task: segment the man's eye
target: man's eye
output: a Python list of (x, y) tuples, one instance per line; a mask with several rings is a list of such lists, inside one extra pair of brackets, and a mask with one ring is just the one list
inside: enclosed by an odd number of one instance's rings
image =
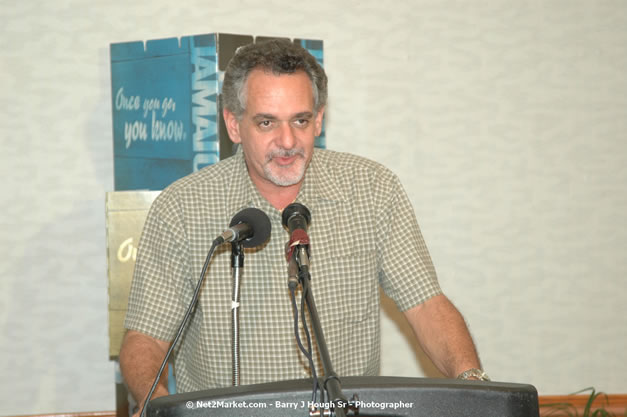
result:
[(294, 121), (295, 125), (300, 127), (304, 127), (308, 125), (309, 121), (308, 119), (298, 119)]
[(261, 128), (268, 128), (272, 126), (272, 121), (268, 120), (263, 120), (258, 123), (258, 126)]

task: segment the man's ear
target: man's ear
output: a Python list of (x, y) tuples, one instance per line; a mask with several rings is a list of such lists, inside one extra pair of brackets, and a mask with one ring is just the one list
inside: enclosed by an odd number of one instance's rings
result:
[(315, 129), (314, 133), (317, 138), (321, 133), (322, 129), (322, 124), (324, 115), (325, 107), (321, 107), (323, 108), (320, 108), (315, 117)]
[(239, 121), (232, 112), (227, 109), (223, 109), (223, 116), (228, 133), (231, 141), (237, 144), (241, 143), (241, 138), (239, 132)]

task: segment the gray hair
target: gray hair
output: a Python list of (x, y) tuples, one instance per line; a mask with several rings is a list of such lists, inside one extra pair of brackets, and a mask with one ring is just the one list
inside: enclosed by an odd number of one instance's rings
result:
[(316, 114), (327, 102), (327, 77), (321, 66), (309, 52), (300, 46), (284, 39), (276, 39), (247, 45), (239, 48), (227, 66), (222, 89), (223, 107), (232, 112), (239, 121), (245, 110), (246, 102), (246, 92), (245, 85), (249, 75), (253, 69), (261, 69), (276, 75), (291, 74), (301, 70), (305, 72), (311, 80), (314, 99), (314, 110)]

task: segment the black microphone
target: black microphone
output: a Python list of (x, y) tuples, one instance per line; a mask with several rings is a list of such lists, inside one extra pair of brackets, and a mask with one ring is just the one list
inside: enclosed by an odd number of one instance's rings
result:
[[(303, 231), (305, 235), (311, 219), (311, 215), (307, 207), (299, 203), (292, 203), (283, 210), (282, 217), (282, 225), (289, 230), (291, 238), (297, 230)], [(303, 233), (295, 233), (298, 235)]]
[(264, 243), (270, 238), (271, 232), (271, 224), (267, 215), (259, 209), (255, 208), (247, 208), (242, 210), (234, 216), (230, 223), (229, 228), (224, 231), (217, 239), (220, 244), (227, 242), (241, 242), (242, 246), (248, 248), (259, 246)]
[[(299, 278), (298, 279), (299, 263), (308, 269), (309, 259), (308, 249), (309, 247), (309, 238), (306, 231), (311, 219), (311, 215), (308, 209), (303, 205), (299, 203), (292, 203), (283, 210), (282, 217), (282, 225), (287, 228), (290, 234), (290, 238), (286, 245), (286, 256), (288, 263), (288, 287), (294, 289), (298, 286)], [(294, 252), (296, 248), (303, 248), (297, 250), (298, 258), (298, 263)]]

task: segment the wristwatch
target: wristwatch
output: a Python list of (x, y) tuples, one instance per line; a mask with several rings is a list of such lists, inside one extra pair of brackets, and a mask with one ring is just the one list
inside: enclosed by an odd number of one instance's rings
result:
[(490, 379), (486, 373), (483, 370), (475, 368), (471, 368), (463, 372), (457, 376), (457, 379), (462, 379), (467, 380), (474, 377), (481, 381), (490, 381)]

